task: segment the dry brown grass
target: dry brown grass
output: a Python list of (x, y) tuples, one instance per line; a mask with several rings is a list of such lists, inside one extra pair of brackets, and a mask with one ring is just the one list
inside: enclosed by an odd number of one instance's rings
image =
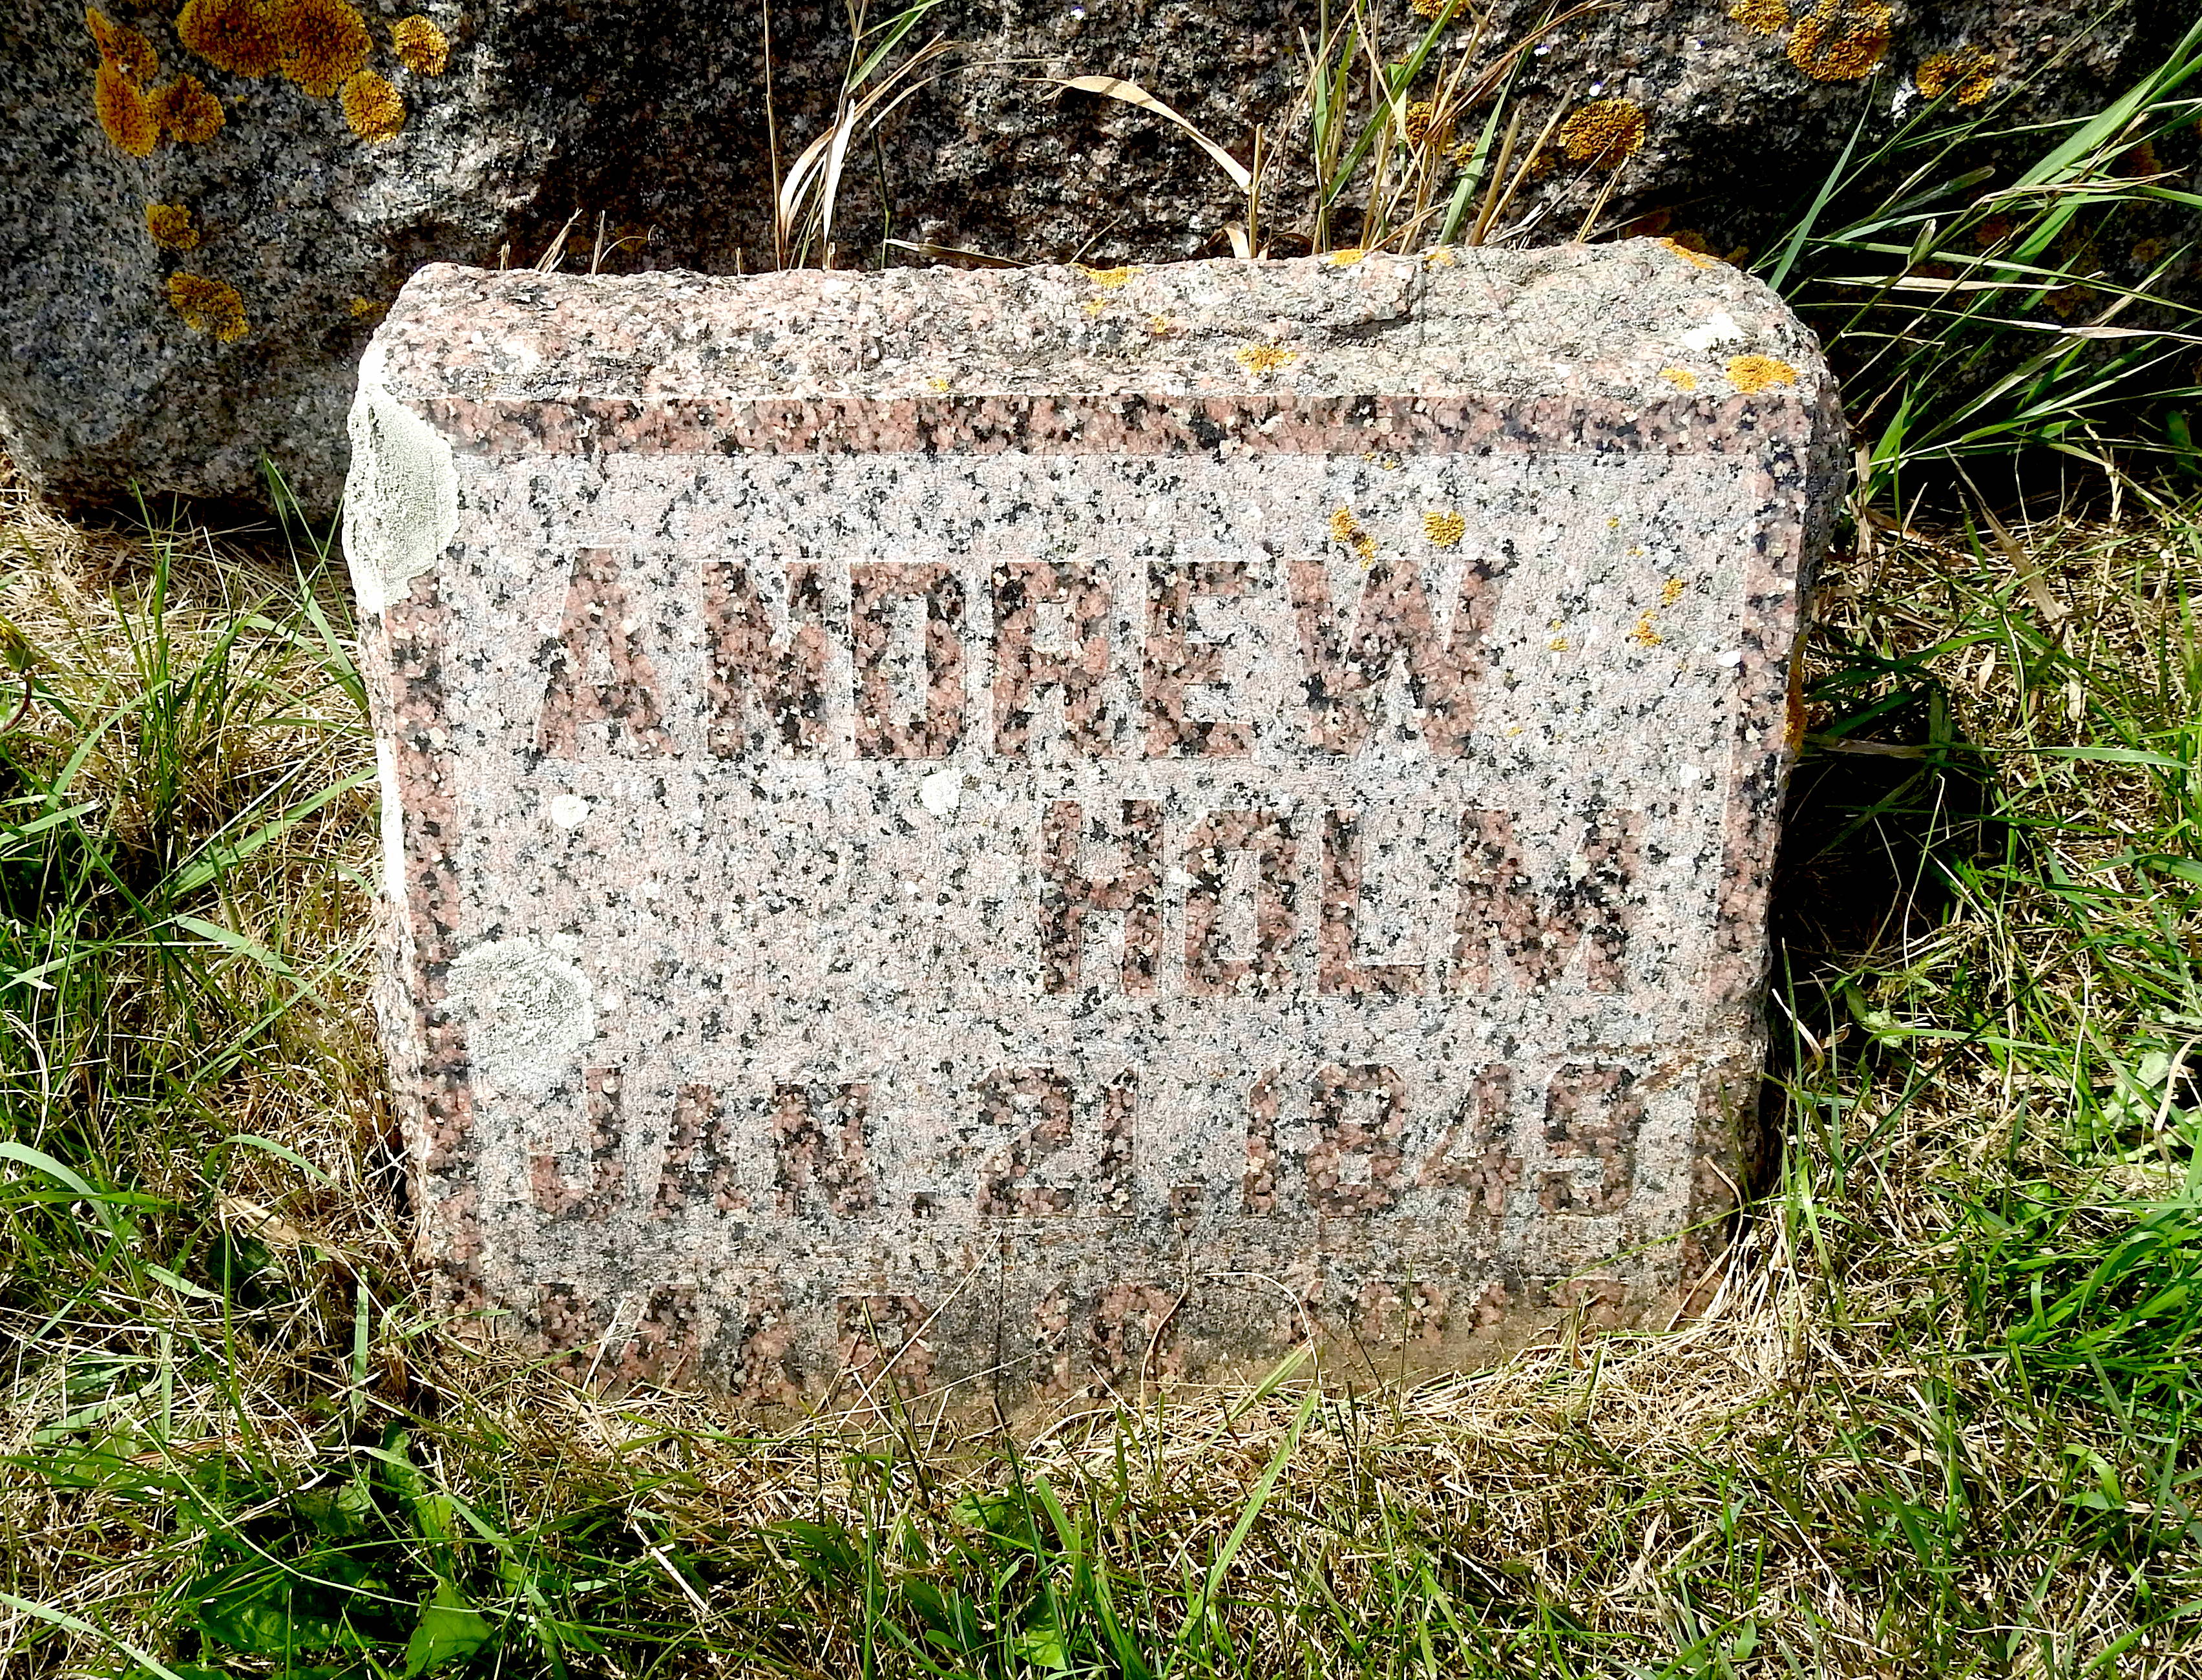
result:
[[(1818, 759), (1917, 773), (1921, 786), (1845, 844), (1881, 872), (1885, 915), (1805, 917), (1781, 993), (1788, 1151), (1702, 1317), (1658, 1333), (1560, 1335), (1490, 1370), (1416, 1386), (1175, 1389), (1010, 1437), (916, 1417), (757, 1431), (692, 1396), (588, 1394), (435, 1321), (406, 1255), (362, 1005), (374, 821), (364, 787), (321, 805), (189, 894), (162, 898), (159, 882), (366, 763), (348, 667), (301, 604), (339, 604), (326, 572), (303, 592), (282, 549), (194, 532), (97, 532), (56, 519), (15, 488), (0, 512), (0, 610), (32, 652), (40, 705), (4, 747), (9, 799), (104, 728), (71, 784), (88, 845), (134, 881), (151, 923), (54, 852), (28, 895), (16, 843), (9, 957), (77, 940), (75, 966), (0, 994), (9, 1135), (136, 1202), (92, 1202), (16, 1164), (0, 1168), (1, 1380), (0, 1675), (119, 1672), (122, 1640), (157, 1662), (277, 1671), (191, 1631), (233, 1571), (266, 1557), (314, 1580), (356, 1554), (374, 1572), (342, 1592), (391, 1667), (435, 1581), (453, 1581), (497, 1631), (480, 1671), (895, 1673), (1052, 1671), (1141, 1673), (2164, 1674), (2193, 1672), (2199, 1564), (2179, 1479), (2192, 1471), (2182, 1389), (2123, 1341), (2099, 1349), (2100, 1385), (2017, 1338), (2039, 1253), (2091, 1255), (2187, 1182), (2190, 1125), (2176, 1064), (2157, 1086), (2170, 1118), (2140, 1138), (2122, 1093), (2195, 986), (2196, 894), (2135, 856), (2193, 857), (2194, 782), (2150, 764), (2034, 754), (2077, 745), (2194, 759), (2196, 537), (2176, 517), (2019, 531), (2020, 552), (1945, 532), (1893, 535), (1831, 572), (1814, 662), (1821, 736), (1905, 749)], [(314, 1500), (365, 1488), (372, 1518), (331, 1540)], [(147, 664), (156, 583), (165, 568), (165, 663)], [(218, 697), (197, 711), (149, 706), (157, 693)]]

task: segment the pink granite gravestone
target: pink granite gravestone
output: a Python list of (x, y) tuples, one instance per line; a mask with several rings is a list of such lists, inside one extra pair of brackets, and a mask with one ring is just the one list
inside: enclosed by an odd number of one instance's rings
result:
[(1703, 1264), (1745, 1169), (1799, 590), (1834, 508), (1844, 462), (1835, 392), (1809, 334), (1755, 281), (1657, 242), (1148, 269), (599, 279), (431, 267), (408, 285), (362, 368), (346, 529), (380, 739), (390, 918), (380, 1005), (423, 1237), (451, 1296), (595, 1378), (694, 1382), (761, 1403), (933, 1394), (1009, 1405), (1265, 1366), (1311, 1336), (1335, 1367), (1387, 1373), (1468, 1363), (1573, 1309), (1608, 1324), (1671, 1312)]

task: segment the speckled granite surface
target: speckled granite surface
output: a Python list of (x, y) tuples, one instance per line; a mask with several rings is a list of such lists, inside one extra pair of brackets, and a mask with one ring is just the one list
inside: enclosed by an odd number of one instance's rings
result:
[(1604, 248), (1142, 269), (598, 280), (430, 268), (407, 286), (362, 368), (347, 534), (382, 746), (391, 913), (381, 1003), (422, 1229), (452, 1301), (598, 1380), (694, 1382), (765, 1405), (926, 1393), (1017, 1406), (1267, 1365), (1310, 1335), (1341, 1372), (1469, 1362), (1575, 1309), (1596, 1325), (1668, 1314), (1686, 1297), (1744, 1170), (1799, 589), (1839, 498), (1846, 457), (1836, 399), (1815, 346), (1768, 292), (1648, 240)]

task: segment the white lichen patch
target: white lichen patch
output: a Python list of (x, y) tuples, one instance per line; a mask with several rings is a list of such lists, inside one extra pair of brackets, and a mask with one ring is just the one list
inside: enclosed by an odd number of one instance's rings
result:
[(465, 1021), (469, 1058), (474, 1069), (506, 1089), (529, 1093), (547, 1091), (573, 1073), (580, 1051), (595, 1037), (596, 1029), (589, 982), (580, 970), (533, 939), (523, 937), (482, 942), (454, 958), (448, 970), (447, 1006)]

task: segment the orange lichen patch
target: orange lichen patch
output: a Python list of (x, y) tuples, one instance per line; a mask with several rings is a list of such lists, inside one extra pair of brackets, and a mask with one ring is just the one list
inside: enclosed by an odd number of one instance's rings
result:
[(1843, 81), (1863, 79), (1880, 63), (1888, 51), (1893, 29), (1893, 9), (1880, 0), (1820, 0), (1812, 13), (1797, 21), (1787, 52), (1792, 65), (1816, 81)]
[(347, 125), (362, 139), (371, 141), (386, 140), (396, 135), (403, 127), (407, 112), (403, 99), (386, 80), (372, 71), (361, 71), (343, 83), (341, 102)]
[(1155, 338), (1166, 339), (1174, 336), (1177, 329), (1171, 319), (1166, 315), (1157, 314), (1149, 316), (1145, 324), (1147, 332)]
[(276, 68), (281, 51), (273, 12), (267, 0), (188, 0), (175, 20), (178, 37), (186, 49), (225, 72), (249, 77), (263, 77)]
[(1265, 376), (1298, 358), (1298, 352), (1268, 345), (1248, 345), (1241, 347), (1234, 352), (1234, 359), (1251, 374), (1257, 377)]
[(1718, 259), (1702, 249), (1694, 247), (1676, 238), (1671, 238), (1659, 241), (1663, 247), (1702, 269), (1710, 270), (1719, 266)]
[(152, 91), (150, 103), (152, 113), (162, 130), (172, 139), (185, 144), (203, 144), (212, 139), (225, 125), (225, 112), (218, 98), (197, 78), (186, 74), (177, 77)]
[(2105, 296), (2098, 288), (2085, 285), (2070, 285), (2048, 290), (2041, 299), (2047, 308), (2061, 318), (2070, 320), (2076, 317)]
[(2145, 139), (2120, 155), (2113, 166), (2119, 174), (2128, 179), (2148, 178), (2164, 173), (2151, 141)]
[(1464, 537), (1466, 528), (1464, 517), (1457, 512), (1443, 512), (1428, 511), (1423, 514), (1422, 522), (1425, 536), (1435, 546), (1449, 549), (1457, 545)]
[(158, 73), (157, 59), (150, 41), (137, 30), (114, 23), (97, 9), (87, 8), (84, 15), (103, 62), (113, 63), (122, 74), (133, 82), (143, 83)]
[(1966, 106), (1975, 105), (1986, 98), (1994, 85), (1995, 56), (1992, 50), (1976, 44), (1932, 54), (1919, 65), (1915, 74), (1915, 83), (1921, 93), (1932, 100), (1953, 91), (1957, 104)]
[(1627, 640), (1642, 647), (1650, 648), (1662, 645), (1664, 638), (1652, 623), (1652, 614), (1648, 611), (1640, 616), (1634, 628), (1629, 633)]
[(1424, 259), (1428, 265), (1446, 267), (1457, 266), (1458, 259), (1455, 248), (1449, 245), (1440, 245), (1433, 248), (1424, 253)]
[(1348, 247), (1335, 250), (1325, 254), (1323, 261), (1327, 266), (1337, 268), (1351, 267), (1363, 260), (1369, 252), (1365, 247)]
[(1377, 550), (1375, 539), (1362, 528), (1352, 511), (1346, 507), (1339, 507), (1333, 512), (1328, 522), (1332, 539), (1352, 550), (1365, 564), (1374, 560)]
[(1560, 146), (1571, 161), (1606, 169), (1616, 169), (1642, 146), (1646, 129), (1646, 114), (1640, 106), (1625, 97), (1592, 101), (1572, 112), (1557, 131)]
[(433, 76), (443, 74), (449, 64), (450, 43), (445, 33), (432, 20), (424, 15), (412, 15), (398, 20), (391, 28), (392, 44), (396, 56), (408, 69), (420, 74)]
[(1416, 146), (1432, 145), (1443, 147), (1451, 138), (1451, 125), (1439, 122), (1436, 107), (1433, 101), (1415, 101), (1406, 108), (1403, 118), (1403, 130), (1409, 143)]
[(1726, 365), (1727, 378), (1740, 393), (1752, 394), (1773, 386), (1794, 385), (1798, 371), (1785, 361), (1758, 355), (1744, 355), (1731, 359)]
[(235, 288), (227, 283), (181, 270), (169, 277), (166, 286), (171, 304), (193, 330), (211, 333), (222, 343), (232, 342), (244, 336), (249, 329), (241, 297)]
[(144, 215), (148, 234), (157, 245), (177, 251), (196, 250), (201, 240), (200, 231), (193, 225), (188, 207), (168, 203), (148, 203)]
[(359, 12), (344, 0), (277, 0), (274, 13), (280, 51), (278, 64), (284, 75), (317, 97), (329, 97), (365, 68), (373, 50), (373, 40)]
[(1734, 0), (1728, 13), (1730, 19), (1754, 32), (1763, 35), (1774, 35), (1789, 23), (1789, 13), (1785, 0)]
[(103, 58), (95, 78), (94, 110), (104, 134), (119, 149), (132, 156), (144, 157), (152, 151), (159, 139), (159, 126), (144, 96), (113, 59)]
[(1690, 587), (1689, 581), (1678, 577), (1670, 577), (1663, 583), (1660, 604), (1662, 608), (1671, 608)]
[(1080, 271), (1092, 284), (1108, 289), (1120, 288), (1128, 283), (1139, 271), (1137, 267), (1129, 265), (1105, 269), (1097, 269), (1081, 267)]
[(1416, 15), (1429, 21), (1436, 21), (1445, 15), (1447, 0), (1410, 0), (1410, 8)]
[(1694, 392), (1697, 388), (1697, 378), (1690, 369), (1678, 366), (1670, 366), (1661, 370), (1659, 376), (1685, 392)]

